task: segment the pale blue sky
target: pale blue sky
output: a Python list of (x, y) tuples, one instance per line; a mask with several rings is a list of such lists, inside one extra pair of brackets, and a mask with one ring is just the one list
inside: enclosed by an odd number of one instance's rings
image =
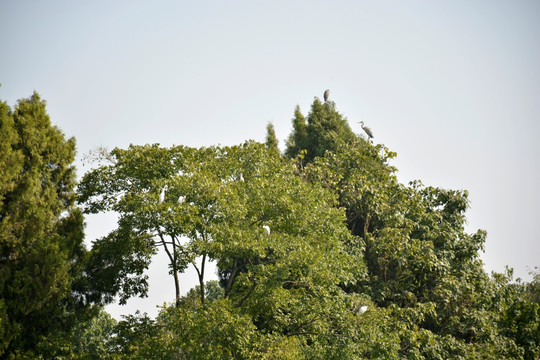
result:
[[(516, 275), (527, 279), (527, 267), (540, 266), (540, 242), (536, 227), (539, 222), (540, 184), (540, 49), (540, 1), (227, 1), (18, 1), (0, 0), (0, 98), (11, 104), (37, 90), (47, 102), (53, 123), (78, 140), (79, 158), (95, 146), (124, 147), (131, 143), (183, 144), (193, 146), (240, 143), (247, 139), (264, 140), (266, 122), (272, 121), (282, 142), (290, 132), (293, 110), (298, 103), (306, 115), (314, 96), (322, 97), (323, 90), (331, 88), (331, 98), (356, 132), (361, 130), (356, 122), (362, 120), (373, 129), (376, 141), (399, 153), (395, 162), (401, 182), (420, 178), (423, 184), (470, 191), (469, 231), (481, 228), (489, 231), (483, 259), (487, 270), (503, 271), (505, 264), (515, 268)], [(145, 301), (133, 300), (125, 307), (108, 307), (113, 314), (127, 313), (139, 308), (155, 315), (155, 305), (173, 299), (172, 285), (166, 275), (164, 259), (157, 262), (150, 290), (152, 297)], [(114, 223), (114, 218), (99, 216), (88, 220), (88, 241), (105, 234)], [(78, 160), (79, 174), (87, 171)], [(193, 282), (186, 280), (185, 291)]]

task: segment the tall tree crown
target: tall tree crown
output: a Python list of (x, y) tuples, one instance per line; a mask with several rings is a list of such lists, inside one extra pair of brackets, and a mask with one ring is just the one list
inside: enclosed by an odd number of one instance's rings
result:
[(1, 152), (0, 159), (0, 316), (0, 331), (3, 335), (0, 344), (0, 353), (7, 351), (31, 349), (40, 337), (67, 326), (77, 307), (85, 307), (74, 291), (75, 283), (80, 280), (82, 259), (85, 253), (83, 242), (83, 219), (81, 214), (74, 206), (75, 169), (73, 165), (75, 150), (74, 138), (67, 139), (57, 127), (51, 125), (44, 101), (35, 92), (30, 98), (19, 100), (12, 111), (4, 102), (0, 103)]
[(289, 157), (293, 158), (299, 155), (302, 150), (306, 150), (305, 158), (305, 162), (311, 162), (314, 158), (324, 156), (326, 151), (336, 151), (339, 144), (349, 142), (357, 137), (350, 128), (345, 118), (335, 110), (335, 102), (329, 101), (323, 103), (316, 97), (307, 118), (307, 122), (297, 105), (293, 120), (293, 130), (288, 139), (287, 146), (285, 153)]

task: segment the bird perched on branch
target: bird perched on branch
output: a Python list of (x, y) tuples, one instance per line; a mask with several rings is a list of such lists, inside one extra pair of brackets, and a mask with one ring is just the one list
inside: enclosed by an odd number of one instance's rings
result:
[(270, 227), (268, 225), (264, 225), (263, 228), (265, 232), (265, 235), (268, 236), (270, 235)]
[(323, 97), (325, 102), (327, 101), (329, 97), (330, 91), (328, 88), (324, 93)]
[(159, 197), (159, 201), (158, 199), (159, 204), (163, 203), (165, 197), (165, 193), (168, 188), (168, 187), (166, 184), (162, 189), (160, 194)]
[(373, 134), (370, 128), (366, 126), (364, 126), (364, 122), (362, 121), (358, 122), (360, 123), (362, 128), (368, 136), (368, 141), (370, 138), (374, 138)]

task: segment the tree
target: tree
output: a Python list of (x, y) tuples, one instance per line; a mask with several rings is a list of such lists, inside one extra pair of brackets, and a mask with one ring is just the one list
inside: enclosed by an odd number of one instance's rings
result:
[(525, 298), (532, 302), (534, 302), (540, 305), (540, 272), (538, 267), (534, 267), (536, 268), (528, 273), (532, 276), (532, 281), (524, 285)]
[(274, 127), (272, 123), (268, 123), (266, 130), (267, 130), (266, 141), (266, 145), (268, 149), (277, 154), (279, 154), (279, 150), (277, 137), (276, 136)]
[[(121, 303), (134, 294), (145, 294), (148, 289), (144, 272), (157, 248), (163, 248), (169, 259), (169, 269), (174, 281), (177, 306), (180, 301), (180, 285), (177, 275), (191, 265), (197, 270), (201, 292), (201, 301), (204, 302), (204, 286), (205, 266), (208, 259), (212, 224), (221, 221), (219, 202), (221, 192), (239, 182), (243, 171), (229, 160), (227, 152), (233, 150), (212, 147), (197, 149), (180, 146), (169, 148), (161, 148), (157, 145), (149, 146), (131, 146), (127, 150), (115, 149), (107, 156), (110, 162), (85, 175), (79, 187), (81, 202), (85, 204), (87, 212), (116, 211), (120, 216), (119, 227), (106, 237), (95, 242), (93, 251), (102, 254), (94, 269), (97, 278), (110, 279), (104, 287), (111, 295), (121, 290)], [(168, 190), (164, 194), (164, 201), (160, 203), (158, 196), (167, 186)]]
[[(61, 359), (84, 360), (115, 360), (119, 358), (115, 355), (116, 346), (115, 342), (117, 334), (117, 321), (102, 309), (99, 309), (93, 318), (80, 320), (72, 327), (71, 331), (57, 334), (53, 337), (49, 337), (39, 342), (31, 359)], [(52, 353), (51, 349), (56, 349)]]
[[(465, 357), (499, 358), (504, 357), (519, 357), (525, 352), (527, 359), (537, 350), (538, 339), (533, 340), (538, 330), (517, 317), (523, 310), (509, 317), (528, 330), (519, 334), (507, 332), (500, 322), (504, 317), (504, 301), (521, 302), (507, 294), (502, 296), (497, 283), (484, 272), (479, 257), (487, 234), (482, 230), (470, 235), (464, 232), (465, 214), (468, 205), (467, 192), (425, 187), (418, 181), (406, 186), (398, 183), (394, 168), (387, 163), (396, 155), (380, 145), (373, 145), (358, 137), (351, 138), (346, 132), (339, 133), (330, 127), (314, 126), (311, 132), (305, 130), (301, 115), (296, 112), (287, 153), (291, 158), (302, 141), (298, 134), (304, 131), (302, 147), (312, 149), (304, 174), (310, 181), (322, 184), (338, 195), (339, 205), (346, 209), (349, 231), (363, 240), (347, 248), (351, 254), (363, 253), (363, 258), (367, 265), (367, 276), (342, 287), (349, 294), (367, 295), (378, 307), (391, 309), (391, 315), (395, 321), (393, 331), (400, 336), (400, 357), (439, 357), (446, 358), (460, 354)], [(313, 123), (325, 124), (329, 121), (320, 102), (315, 99), (307, 128)], [(528, 303), (520, 306), (534, 319), (534, 308)]]
[[(224, 297), (224, 291), (217, 280), (210, 280), (205, 283), (205, 292), (204, 297), (206, 302), (211, 302), (220, 299)], [(195, 307), (201, 305), (201, 292), (200, 285), (196, 285), (195, 287), (190, 289), (187, 293), (182, 299), (182, 304), (186, 306), (190, 306)]]
[(335, 110), (335, 104), (331, 101), (327, 101), (322, 103), (317, 97), (312, 105), (311, 110), (307, 118), (307, 123), (298, 106), (296, 107), (295, 114), (293, 121), (293, 131), (289, 137), (285, 154), (292, 158), (296, 157), (303, 149), (307, 151), (305, 161), (310, 162), (317, 157), (323, 156), (326, 151), (335, 151), (338, 145), (351, 141), (357, 137), (350, 128), (345, 118)]
[[(157, 146), (132, 146), (126, 150), (115, 149), (111, 152), (112, 162), (86, 174), (79, 187), (81, 202), (85, 204), (87, 212), (117, 211), (120, 217), (119, 227), (108, 236), (95, 242), (92, 252), (103, 254), (95, 271), (123, 275), (108, 277), (116, 280), (109, 287), (116, 289), (123, 287), (124, 298), (147, 290), (142, 272), (157, 247), (163, 247), (169, 258), (169, 268), (175, 284), (177, 304), (180, 300), (180, 286), (177, 275), (191, 264), (195, 267), (199, 276), (201, 300), (204, 304), (204, 271), (206, 261), (210, 258), (218, 260), (227, 274), (223, 273), (225, 296), (229, 295), (239, 270), (247, 266), (238, 262), (246, 257), (264, 255), (263, 224), (270, 224), (276, 232), (307, 236), (308, 230), (324, 226), (328, 229), (320, 233), (330, 238), (345, 237), (343, 222), (338, 210), (322, 205), (332, 201), (323, 190), (303, 182), (293, 174), (292, 163), (277, 157), (261, 144), (248, 142), (240, 146), (193, 149), (184, 147), (161, 148)], [(158, 195), (166, 185), (168, 189), (161, 204), (158, 200)], [(328, 231), (336, 230), (330, 237)], [(272, 235), (271, 240), (279, 239)]]
[[(244, 169), (245, 181), (236, 183), (221, 194), (222, 221), (215, 223), (212, 228), (211, 257), (217, 260), (221, 282), (225, 292), (225, 297), (256, 319), (258, 329), (292, 334), (309, 333), (311, 328), (322, 325), (324, 315), (328, 317), (334, 309), (330, 304), (339, 297), (340, 291), (338, 284), (347, 281), (364, 268), (361, 259), (348, 257), (344, 249), (345, 244), (353, 240), (345, 226), (343, 210), (335, 207), (336, 199), (332, 194), (317, 184), (308, 182), (295, 175), (294, 162), (270, 155), (259, 145), (254, 145), (227, 151), (229, 156), (245, 161)], [(270, 235), (265, 235), (263, 225), (270, 226)], [(249, 170), (248, 164), (252, 164), (253, 170)]]
[[(103, 154), (109, 162), (86, 174), (80, 187), (80, 198), (88, 212), (117, 211), (120, 217), (119, 227), (94, 243), (89, 277), (104, 280), (98, 293), (112, 296), (121, 289), (122, 299), (148, 290), (143, 273), (158, 246), (165, 249), (177, 293), (175, 304), (162, 310), (156, 321), (143, 317), (129, 317), (116, 328), (118, 355), (148, 358), (328, 359), (387, 358), (439, 359), (444, 358), (538, 358), (539, 346), (538, 328), (539, 306), (535, 302), (536, 284), (512, 284), (510, 275), (484, 273), (479, 256), (487, 234), (481, 230), (471, 234), (465, 231), (468, 191), (434, 188), (415, 181), (407, 185), (400, 184), (390, 163), (395, 154), (382, 145), (374, 145), (353, 133), (332, 102), (315, 100), (307, 122), (297, 107), (285, 157), (276, 156), (273, 139), (265, 144), (247, 142), (238, 146), (194, 148), (180, 146), (162, 149), (159, 145), (133, 146)], [(177, 274), (190, 265), (195, 266), (200, 284), (181, 299)], [(209, 286), (203, 281), (206, 261), (216, 260), (220, 281)]]
[(285, 152), (286, 155), (291, 158), (295, 158), (302, 150), (307, 148), (307, 125), (305, 117), (302, 114), (299, 106), (297, 105), (295, 109), (293, 121), (293, 131), (290, 135), (287, 141)]
[(5, 102), (0, 102), (0, 259), (0, 357), (23, 356), (34, 348), (39, 340), (58, 331), (67, 331), (73, 324), (88, 308), (79, 289), (86, 252), (83, 243), (83, 220), (81, 212), (74, 207), (75, 169), (73, 165), (75, 150), (74, 138), (65, 139), (64, 134), (50, 122), (45, 103), (36, 92), (30, 98), (19, 100), (12, 111)]
[(523, 359), (536, 359), (540, 353), (540, 305), (538, 302), (538, 293), (539, 277), (538, 272), (529, 272), (534, 277), (530, 283), (522, 283), (520, 279), (513, 283), (513, 273), (512, 269), (507, 268), (504, 274), (494, 274), (493, 278), (496, 285), (496, 296), (499, 304), (498, 311), (500, 315), (498, 318), (499, 326), (505, 335), (515, 340), (516, 344), (523, 349)]

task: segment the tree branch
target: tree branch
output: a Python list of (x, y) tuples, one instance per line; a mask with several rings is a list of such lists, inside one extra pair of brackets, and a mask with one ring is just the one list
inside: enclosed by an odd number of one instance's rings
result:
[(249, 297), (251, 295), (257, 284), (257, 283), (253, 277), (252, 279), (253, 283), (246, 295), (245, 295), (235, 307), (241, 307), (244, 303)]

